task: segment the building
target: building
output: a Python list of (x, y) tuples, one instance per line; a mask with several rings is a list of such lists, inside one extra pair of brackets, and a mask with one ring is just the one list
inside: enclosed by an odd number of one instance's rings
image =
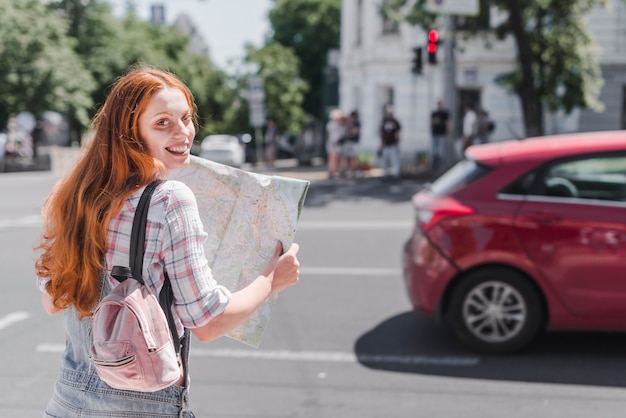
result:
[[(205, 40), (189, 15), (181, 12), (176, 18), (173, 24), (178, 30), (189, 38), (189, 43), (191, 50), (200, 55), (210, 57), (210, 49)], [(165, 4), (161, 3), (151, 4), (150, 22), (154, 24), (165, 24), (167, 21), (167, 12)]]
[[(384, 104), (393, 103), (395, 113), (402, 126), (401, 145), (404, 162), (408, 165), (414, 164), (418, 151), (430, 151), (430, 113), (444, 96), (443, 54), (438, 53), (439, 65), (429, 65), (424, 50), (422, 74), (416, 75), (411, 72), (414, 47), (425, 47), (428, 35), (419, 27), (384, 20), (379, 11), (384, 0), (342, 0), (342, 29), (339, 67), (340, 81), (339, 105), (344, 111), (359, 110), (362, 124), (361, 135), (362, 147), (373, 152), (379, 145), (378, 129)], [(456, 98), (458, 115), (462, 115), (462, 106), (466, 103), (486, 109), (497, 125), (491, 139), (495, 141), (524, 137), (521, 108), (518, 97), (500, 88), (494, 81), (498, 75), (513, 70), (516, 60), (516, 47), (513, 40), (499, 41), (490, 38), (487, 32), (482, 38), (467, 41), (457, 36), (456, 65)], [(626, 7), (620, 0), (609, 0), (609, 9), (598, 9), (589, 14), (588, 25), (600, 48), (600, 63), (605, 83), (600, 99), (606, 105), (603, 113), (578, 110), (567, 116), (563, 114), (546, 114), (545, 129), (547, 134), (581, 131), (619, 129), (626, 127)], [(488, 11), (488, 21), (493, 22), (506, 18), (493, 9)], [(460, 122), (455, 130), (460, 133)]]

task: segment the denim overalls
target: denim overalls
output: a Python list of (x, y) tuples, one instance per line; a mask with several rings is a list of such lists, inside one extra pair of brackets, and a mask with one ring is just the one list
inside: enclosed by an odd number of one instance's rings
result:
[[(67, 308), (63, 314), (66, 332), (66, 344), (60, 373), (54, 387), (54, 395), (47, 405), (44, 417), (64, 418), (77, 417), (114, 417), (159, 418), (163, 417), (180, 418), (190, 418), (195, 417), (188, 407), (188, 375), (189, 335), (187, 331), (183, 340), (182, 357), (187, 383), (185, 387), (174, 385), (156, 392), (138, 392), (115, 389), (101, 381), (90, 359), (91, 335), (91, 317), (80, 319), (74, 308)], [(107, 279), (102, 279), (103, 287), (101, 298), (110, 291)]]

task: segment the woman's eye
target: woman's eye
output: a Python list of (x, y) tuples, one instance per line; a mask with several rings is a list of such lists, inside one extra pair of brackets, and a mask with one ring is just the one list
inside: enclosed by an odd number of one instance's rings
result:
[(159, 120), (157, 123), (157, 125), (162, 126), (166, 126), (170, 123), (169, 122), (168, 120)]
[(188, 114), (184, 116), (183, 116), (182, 120), (184, 121), (188, 121), (191, 120), (191, 116), (192, 115)]

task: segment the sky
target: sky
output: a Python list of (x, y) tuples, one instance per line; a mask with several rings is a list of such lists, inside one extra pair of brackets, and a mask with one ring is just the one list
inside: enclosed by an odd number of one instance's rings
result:
[[(150, 15), (150, 5), (155, 4), (164, 4), (166, 9), (166, 21), (171, 24), (179, 14), (184, 12), (191, 18), (209, 46), (212, 61), (222, 69), (227, 69), (229, 59), (243, 57), (245, 43), (251, 43), (256, 46), (262, 46), (264, 38), (270, 29), (268, 14), (273, 4), (273, 0), (133, 0), (136, 6), (138, 15), (147, 20)], [(127, 0), (109, 0), (116, 15), (122, 15), (125, 11)]]

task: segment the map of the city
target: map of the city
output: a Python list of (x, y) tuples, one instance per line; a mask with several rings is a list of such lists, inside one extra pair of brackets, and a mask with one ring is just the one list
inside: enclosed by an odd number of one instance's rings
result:
[[(190, 166), (170, 173), (169, 178), (184, 182), (195, 194), (205, 230), (209, 236), (205, 249), (207, 258), (217, 281), (232, 291), (236, 291), (244, 287), (260, 274), (273, 253), (278, 240), (283, 241), (283, 246), (286, 250), (294, 240), (298, 220), (309, 185), (309, 181), (253, 173), (219, 164), (197, 157), (192, 157)], [(258, 347), (269, 320), (273, 299), (263, 305), (251, 318), (228, 336), (254, 347)]]

